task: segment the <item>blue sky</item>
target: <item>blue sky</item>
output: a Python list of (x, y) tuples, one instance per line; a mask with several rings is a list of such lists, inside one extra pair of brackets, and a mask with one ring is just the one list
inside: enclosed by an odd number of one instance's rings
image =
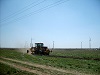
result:
[[(54, 47), (52, 46), (53, 40), (55, 44), (55, 48), (80, 48), (81, 46), (81, 41), (82, 43), (82, 47), (85, 48), (89, 48), (89, 38), (91, 38), (91, 47), (94, 48), (99, 48), (100, 46), (100, 0), (0, 0), (0, 41), (1, 47), (25, 47), (27, 43), (28, 48), (29, 47), (30, 47), (31, 38), (32, 38), (33, 43), (38, 42), (42, 42), (47, 46), (50, 48)], [(51, 4), (54, 4), (54, 6), (51, 6)], [(58, 4), (55, 3), (59, 2), (58, 3)]]

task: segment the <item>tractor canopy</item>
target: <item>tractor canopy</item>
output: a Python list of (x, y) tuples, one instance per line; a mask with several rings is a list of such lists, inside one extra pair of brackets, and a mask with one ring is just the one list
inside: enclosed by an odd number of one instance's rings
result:
[(35, 43), (35, 47), (43, 47), (45, 45), (42, 43)]

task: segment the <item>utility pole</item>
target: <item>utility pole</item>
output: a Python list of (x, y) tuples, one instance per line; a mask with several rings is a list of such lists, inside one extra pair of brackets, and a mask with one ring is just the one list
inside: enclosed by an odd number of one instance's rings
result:
[(0, 49), (1, 47), (1, 24), (0, 26)]
[(0, 49), (1, 47), (1, 42), (0, 44)]
[(25, 43), (25, 48), (28, 48), (28, 44), (26, 40)]
[(30, 47), (33, 47), (32, 38), (31, 39)]
[(82, 41), (81, 43), (81, 50), (82, 48)]
[(54, 48), (54, 40), (53, 42), (53, 50)]
[(89, 38), (89, 47), (91, 50), (91, 38)]

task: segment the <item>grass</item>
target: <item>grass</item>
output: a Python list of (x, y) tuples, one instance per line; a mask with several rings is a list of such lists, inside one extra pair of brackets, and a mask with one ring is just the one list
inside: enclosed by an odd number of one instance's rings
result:
[(80, 50), (76, 50), (78, 49), (74, 50), (75, 49), (71, 50), (53, 50), (53, 54), (52, 52), (51, 55), (64, 56), (70, 56), (84, 58), (99, 58), (100, 60), (100, 50), (87, 50), (89, 49), (85, 50), (84, 49)]
[[(39, 67), (31, 66), (27, 64), (23, 64), (18, 62), (13, 61), (4, 59), (2, 58), (0, 58), (0, 60), (1, 60), (14, 64), (21, 66), (24, 66), (26, 68), (30, 68), (28, 69), (40, 71), (45, 73), (49, 73), (51, 75), (66, 75), (66, 74), (62, 72), (56, 71), (45, 69)], [(73, 75), (69, 73), (68, 73), (67, 75)], [(12, 71), (11, 70), (11, 72), (12, 72)]]
[(1, 63), (0, 64), (0, 75), (36, 75), (38, 74), (31, 73), (17, 69), (14, 68), (8, 65)]
[[(35, 63), (47, 65), (55, 67), (60, 68), (67, 70), (67, 69), (71, 70), (75, 70), (86, 73), (98, 75), (100, 74), (100, 61), (94, 60), (83, 60), (79, 59), (65, 58), (60, 58), (43, 56), (31, 55), (21, 53), (15, 50), (10, 50), (4, 49), (6, 50), (0, 50), (0, 56), (5, 57), (6, 57), (19, 60), (31, 62), (31, 63)], [(51, 55), (58, 55), (63, 56), (61, 55), (66, 56), (76, 56), (88, 58), (88, 57), (91, 58), (100, 58), (100, 51), (96, 50), (97, 51), (84, 50), (80, 51), (82, 50), (67, 51), (63, 50), (64, 51), (53, 51)]]

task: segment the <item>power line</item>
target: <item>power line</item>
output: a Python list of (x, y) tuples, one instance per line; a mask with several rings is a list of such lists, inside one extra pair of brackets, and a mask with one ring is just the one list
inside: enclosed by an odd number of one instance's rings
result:
[(39, 13), (43, 11), (51, 8), (61, 4), (70, 0), (60, 0), (56, 2), (48, 5), (35, 11), (23, 16), (13, 20), (13, 21), (8, 22), (7, 24), (10, 23), (15, 22), (24, 18), (28, 16), (29, 16)]
[(40, 0), (36, 0), (38, 1), (33, 2), (30, 4), (17, 11), (13, 13), (2, 19), (1, 18), (1, 22), (3, 20), (5, 20), (14, 15), (15, 15), (20, 12), (26, 9), (28, 9), (26, 8), (38, 2)]
[[(27, 6), (23, 8), (18, 11), (13, 13), (7, 17), (6, 17), (0, 21), (2, 22), (7, 20), (20, 14), (36, 6), (46, 1), (46, 0), (41, 1), (41, 2), (37, 3), (38, 1), (38, 0), (35, 2), (34, 2)], [(37, 4), (35, 4), (36, 2)], [(36, 5), (33, 5), (34, 4)], [(34, 6), (31, 6), (32, 5)], [(30, 6), (32, 7), (29, 7)]]

